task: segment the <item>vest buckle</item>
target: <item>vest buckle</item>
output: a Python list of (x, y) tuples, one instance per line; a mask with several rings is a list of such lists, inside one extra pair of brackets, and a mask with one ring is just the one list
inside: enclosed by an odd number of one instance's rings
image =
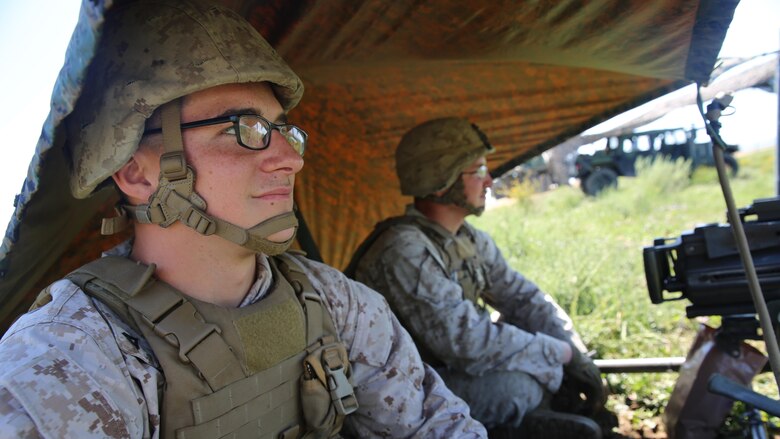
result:
[(345, 372), (345, 368), (340, 359), (338, 348), (325, 349), (327, 350), (323, 354), (324, 362), (323, 366), (326, 373), (328, 387), (334, 407), (339, 415), (347, 415), (357, 411), (358, 405), (353, 388), (348, 379)]

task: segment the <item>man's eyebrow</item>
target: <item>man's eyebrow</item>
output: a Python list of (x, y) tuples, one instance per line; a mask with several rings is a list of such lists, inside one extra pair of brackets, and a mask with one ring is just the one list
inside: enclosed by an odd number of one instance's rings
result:
[[(214, 117), (224, 117), (241, 114), (251, 114), (261, 116), (267, 119), (267, 116), (261, 111), (255, 108), (230, 108), (219, 114)], [(272, 122), (280, 124), (284, 124), (288, 122), (287, 114), (281, 112)]]

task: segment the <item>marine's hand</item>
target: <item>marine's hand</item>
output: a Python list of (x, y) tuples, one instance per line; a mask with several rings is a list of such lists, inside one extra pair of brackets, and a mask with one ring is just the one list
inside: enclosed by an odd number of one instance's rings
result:
[(573, 352), (575, 349), (570, 344), (566, 343), (563, 344), (564, 348), (563, 353), (564, 353), (563, 362), (564, 366), (570, 363), (573, 359)]
[[(581, 404), (576, 404), (578, 409), (576, 411), (584, 415), (591, 415), (603, 408), (607, 397), (607, 393), (600, 372), (598, 368), (591, 359), (576, 349), (572, 349), (573, 356), (571, 361), (564, 366), (564, 383), (562, 387), (572, 393), (571, 397), (577, 398), (581, 400)], [(579, 398), (579, 393), (585, 396), (584, 402)]]

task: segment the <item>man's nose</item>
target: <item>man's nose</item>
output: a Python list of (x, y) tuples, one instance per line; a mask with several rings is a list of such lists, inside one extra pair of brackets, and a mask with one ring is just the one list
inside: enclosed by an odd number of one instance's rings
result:
[(268, 148), (264, 151), (260, 151), (260, 155), (263, 155), (261, 168), (266, 172), (276, 172), (280, 171), (289, 174), (294, 174), (298, 172), (302, 169), (304, 162), (302, 157), (279, 131), (274, 129), (271, 133), (271, 139)]
[(492, 188), (493, 184), (493, 179), (489, 171), (485, 178), (484, 186), (487, 188)]

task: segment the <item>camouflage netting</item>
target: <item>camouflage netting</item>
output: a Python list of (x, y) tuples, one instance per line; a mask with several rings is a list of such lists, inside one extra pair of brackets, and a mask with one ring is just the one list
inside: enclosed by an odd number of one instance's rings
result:
[[(425, 120), (442, 117), (463, 117), (478, 125), (498, 151), (487, 158), (494, 173), (505, 170), (607, 118), (695, 80), (707, 81), (738, 0), (568, 0), (535, 2), (376, 0), (295, 0), (223, 0), (262, 33), (303, 80), (307, 92), (289, 118), (311, 133), (305, 166), (296, 184), (296, 200), (325, 262), (343, 268), (355, 248), (379, 219), (400, 213), (408, 198), (401, 197), (395, 172), (394, 150), (404, 132)], [(96, 210), (109, 211), (112, 194), (104, 192), (90, 199), (76, 201), (69, 194), (62, 148), (62, 119), (71, 111), (78, 95), (111, 1), (84, 0), (81, 16), (53, 94), (52, 108), (0, 252), (0, 325), (4, 328), (32, 299), (40, 287), (94, 257), (113, 242), (96, 237), (100, 217)]]

